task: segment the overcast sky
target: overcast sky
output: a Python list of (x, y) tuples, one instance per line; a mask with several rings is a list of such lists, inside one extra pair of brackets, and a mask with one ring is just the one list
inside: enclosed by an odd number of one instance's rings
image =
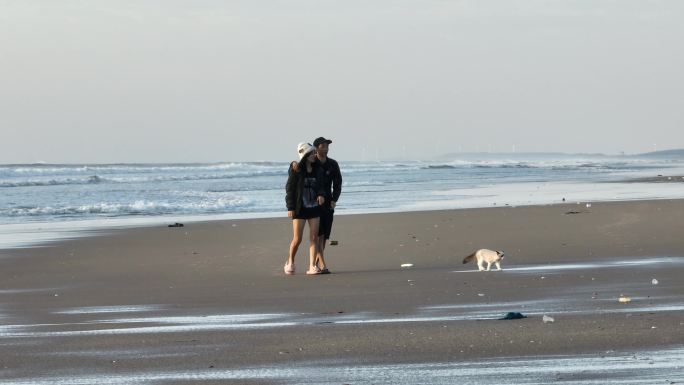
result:
[(475, 151), (518, 152), (537, 151), (631, 153), (684, 147), (684, 1), (613, 0), (559, 1), (315, 0), (269, 1), (155, 0), (0, 0), (0, 163), (49, 162), (179, 162), (285, 160), (296, 157), (296, 144), (321, 135), (332, 138), (331, 157), (344, 160), (384, 158), (428, 158), (438, 153)]

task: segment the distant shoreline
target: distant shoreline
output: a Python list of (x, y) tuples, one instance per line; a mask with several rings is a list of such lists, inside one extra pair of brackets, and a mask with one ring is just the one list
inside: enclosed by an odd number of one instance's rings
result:
[[(262, 162), (246, 163), (127, 165), (21, 166), (0, 168), (0, 248), (27, 247), (119, 228), (159, 226), (170, 223), (282, 217), (285, 212), (283, 198), (287, 167), (286, 163)], [(515, 159), (462, 160), (431, 162), (348, 162), (343, 169), (343, 192), (336, 211), (339, 215), (428, 211), (513, 206), (551, 205), (566, 202), (597, 202), (640, 201), (684, 198), (684, 191), (678, 183), (684, 173), (684, 163), (645, 159), (629, 160), (544, 157), (526, 159), (522, 156)]]
[[(265, 219), (286, 219), (286, 213), (284, 212), (222, 214), (185, 216), (179, 215), (139, 217), (89, 219), (72, 221), (50, 222), (40, 222), (16, 224), (0, 224), (0, 252), (15, 249), (21, 249), (47, 246), (68, 240), (106, 234), (110, 232), (159, 227), (166, 227), (173, 223), (194, 224), (216, 223)], [(365, 210), (338, 210), (336, 216), (353, 216), (399, 214), (419, 214), (441, 212), (492, 209), (546, 207), (569, 205), (584, 207), (585, 204), (619, 204), (684, 201), (683, 197), (681, 198), (642, 199), (614, 200), (590, 200), (516, 205), (509, 204), (454, 208), (434, 208), (406, 210), (377, 209), (373, 211)]]

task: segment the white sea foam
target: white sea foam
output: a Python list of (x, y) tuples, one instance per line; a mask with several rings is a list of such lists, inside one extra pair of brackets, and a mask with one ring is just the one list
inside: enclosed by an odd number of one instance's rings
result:
[(157, 202), (142, 200), (135, 201), (127, 204), (109, 203), (103, 202), (95, 204), (72, 207), (31, 207), (7, 209), (0, 209), (0, 216), (28, 216), (51, 215), (98, 214), (146, 214), (150, 215), (157, 214), (180, 212), (212, 211), (232, 207), (248, 207), (252, 201), (247, 198), (242, 196), (237, 196), (233, 197), (219, 197), (210, 201), (187, 202), (181, 203)]

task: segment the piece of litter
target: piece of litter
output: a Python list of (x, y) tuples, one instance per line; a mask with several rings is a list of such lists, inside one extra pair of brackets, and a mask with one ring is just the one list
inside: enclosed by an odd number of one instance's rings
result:
[(624, 296), (620, 296), (618, 300), (621, 303), (627, 303), (631, 302), (631, 298), (629, 297)]
[(519, 319), (528, 318), (521, 313), (517, 312), (516, 312), (509, 312), (503, 317), (498, 319), (501, 320), (508, 320)]
[(481, 297), (484, 297), (486, 295), (482, 293), (478, 293), (477, 295)]
[(546, 315), (543, 315), (543, 323), (553, 323), (555, 321), (554, 318)]
[(586, 206), (588, 208), (592, 207), (591, 206), (591, 203), (587, 203)]
[(651, 280), (652, 285), (658, 285), (658, 283), (659, 283), (657, 279), (652, 279), (652, 282)]
[(330, 243), (331, 247), (332, 246), (338, 245), (338, 241), (336, 240), (331, 240)]
[(402, 266), (400, 267), (405, 268), (409, 268), (415, 266), (411, 263), (405, 263), (400, 265)]

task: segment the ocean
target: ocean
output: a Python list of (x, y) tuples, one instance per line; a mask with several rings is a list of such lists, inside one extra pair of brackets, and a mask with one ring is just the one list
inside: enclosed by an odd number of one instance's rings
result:
[[(204, 164), (35, 164), (0, 165), (0, 248), (19, 247), (72, 236), (91, 230), (203, 220), (268, 217), (286, 217), (284, 194), (288, 162), (227, 162)], [(339, 161), (344, 179), (342, 195), (338, 203), (337, 214), (385, 212), (544, 204), (567, 202), (591, 202), (619, 200), (684, 198), (682, 183), (626, 183), (627, 179), (663, 175), (684, 175), (684, 159), (617, 156), (547, 154), (467, 154), (450, 159), (430, 161)]]

